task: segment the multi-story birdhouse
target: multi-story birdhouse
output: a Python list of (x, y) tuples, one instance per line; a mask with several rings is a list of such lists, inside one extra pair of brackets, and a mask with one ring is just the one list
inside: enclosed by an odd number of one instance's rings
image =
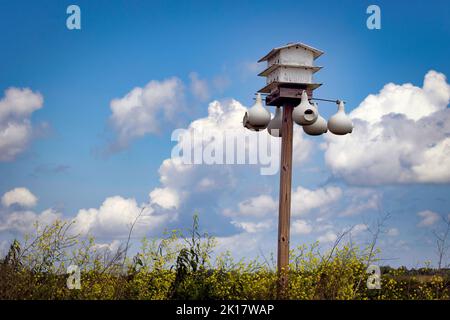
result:
[(313, 74), (322, 68), (314, 65), (314, 61), (324, 53), (323, 52), (310, 46), (300, 43), (291, 43), (284, 46), (273, 49), (257, 62), (267, 61), (267, 68), (258, 75), (266, 78), (266, 86), (257, 92), (268, 94), (266, 98), (266, 104), (278, 106), (287, 103), (299, 103), (302, 91), (306, 89), (308, 96), (312, 97), (312, 91), (322, 84), (313, 82)]

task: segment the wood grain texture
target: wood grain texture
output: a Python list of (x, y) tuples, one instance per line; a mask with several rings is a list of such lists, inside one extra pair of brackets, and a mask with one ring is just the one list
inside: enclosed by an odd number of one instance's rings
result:
[(291, 206), (292, 163), (293, 133), (293, 126), (292, 113), (294, 106), (290, 104), (283, 106), (282, 135), (281, 160), (280, 171), (279, 215), (278, 238), (278, 255), (277, 259), (279, 280), (278, 283), (278, 298), (282, 299), (287, 296), (288, 283), (289, 261), (290, 224)]

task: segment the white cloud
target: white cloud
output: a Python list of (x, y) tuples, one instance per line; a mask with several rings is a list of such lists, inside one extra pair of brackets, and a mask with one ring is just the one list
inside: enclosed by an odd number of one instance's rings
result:
[(134, 139), (152, 133), (157, 133), (160, 129), (163, 123), (174, 120), (174, 113), (182, 111), (184, 86), (178, 78), (174, 77), (161, 81), (152, 80), (143, 88), (137, 87), (132, 90), (123, 97), (111, 101), (110, 106), (112, 113), (110, 119), (113, 127), (117, 133), (116, 148), (124, 148)]
[[(13, 211), (3, 210), (0, 213), (0, 231), (10, 231), (22, 233), (29, 233), (35, 230), (35, 225), (36, 221), (40, 225), (48, 225), (59, 219), (70, 220), (74, 221), (71, 231), (75, 234), (85, 235), (90, 234), (102, 238), (106, 237), (113, 238), (123, 238), (127, 236), (131, 226), (135, 221), (137, 217), (141, 214), (134, 227), (133, 234), (138, 236), (145, 235), (176, 218), (178, 214), (166, 209), (173, 209), (176, 204), (177, 200), (170, 190), (158, 189), (152, 194), (150, 203), (138, 205), (135, 199), (131, 198), (127, 199), (119, 196), (115, 196), (105, 199), (100, 208), (80, 209), (74, 219), (65, 217), (60, 213), (52, 209), (48, 209), (39, 213), (29, 210), (16, 210), (12, 207)], [(36, 204), (37, 198), (28, 190), (24, 188), (17, 188), (8, 192), (3, 196), (2, 201), (6, 208), (16, 204), (22, 207), (31, 207)], [(154, 208), (155, 203), (160, 207)]]
[(447, 83), (444, 74), (433, 71), (426, 73), (422, 89), (410, 84), (397, 85), (389, 82), (377, 95), (370, 95), (356, 108), (350, 114), (355, 126), (351, 135), (343, 136), (326, 135), (325, 152), (326, 163), (336, 176), (344, 178), (347, 182), (362, 185), (374, 185), (388, 183), (445, 183), (450, 182), (450, 140), (448, 136), (450, 129), (450, 111), (447, 106), (450, 100), (450, 87)]
[(317, 240), (318, 241), (321, 243), (331, 243), (336, 241), (337, 240), (337, 236), (332, 230), (328, 231), (324, 234), (318, 237)]
[(41, 227), (52, 224), (55, 221), (62, 218), (62, 214), (52, 209), (46, 209), (39, 214), (32, 211), (15, 211), (11, 213), (6, 214), (0, 221), (0, 231), (6, 231), (17, 232), (23, 234), (28, 234), (34, 231), (36, 222)]
[(239, 210), (237, 214), (241, 216), (250, 216), (259, 217), (264, 216), (268, 214), (274, 214), (276, 211), (278, 206), (276, 201), (271, 197), (267, 195), (261, 195), (243, 201), (238, 204)]
[(387, 235), (391, 237), (394, 237), (399, 235), (399, 230), (396, 228), (391, 228), (387, 231)]
[(22, 207), (26, 207), (30, 208), (35, 206), (37, 202), (37, 197), (33, 194), (26, 188), (20, 187), (22, 188), (16, 188), (11, 190), (7, 192), (3, 195), (1, 200), (2, 204), (6, 207), (9, 207), (13, 205), (17, 205)]
[(0, 101), (0, 161), (9, 161), (14, 160), (16, 156), (25, 150), (33, 134), (33, 129), (30, 119), (33, 112), (39, 109), (43, 106), (43, 99), (42, 95), (27, 88), (22, 89), (18, 88), (10, 88), (5, 91), (5, 95)]
[(152, 204), (156, 204), (160, 206), (165, 209), (178, 208), (180, 200), (178, 193), (174, 190), (170, 188), (155, 188), (149, 194), (151, 201)]
[(319, 217), (315, 219), (315, 228), (314, 228), (316, 232), (324, 232), (330, 230), (331, 230), (335, 227), (325, 218), (323, 217)]
[(292, 192), (292, 215), (302, 215), (308, 212), (313, 209), (326, 207), (340, 199), (342, 195), (342, 190), (338, 187), (333, 186), (311, 190), (300, 186)]
[(237, 227), (244, 230), (246, 232), (251, 233), (255, 233), (271, 229), (274, 224), (274, 222), (270, 220), (263, 221), (259, 222), (244, 222), (234, 221), (234, 219), (231, 223)]
[(295, 124), (293, 132), (294, 135), (293, 140), (293, 166), (299, 166), (303, 164), (309, 157), (313, 149), (313, 143), (311, 140), (305, 139), (305, 135), (302, 128)]
[(418, 224), (419, 227), (429, 227), (433, 225), (439, 220), (440, 216), (436, 213), (432, 211), (428, 210), (423, 211), (417, 213), (417, 214), (421, 219), (421, 220)]
[(121, 247), (122, 243), (118, 240), (114, 240), (109, 243), (98, 243), (96, 242), (93, 247), (93, 249), (97, 252), (109, 253), (113, 253), (115, 252)]
[(450, 98), (450, 89), (448, 85), (444, 74), (433, 71), (429, 71), (425, 76), (423, 88), (417, 87), (409, 83), (401, 85), (397, 85), (393, 83), (386, 84), (378, 95), (369, 95), (351, 114), (352, 118), (362, 119), (373, 124), (380, 122), (384, 116), (391, 113), (396, 114), (403, 114), (407, 118), (416, 121), (446, 107)]
[(193, 72), (189, 74), (190, 82), (191, 80), (190, 87), (190, 88), (194, 96), (198, 99), (202, 101), (204, 101), (208, 100), (210, 95), (207, 82), (204, 80), (199, 78), (198, 74), (194, 72)]
[[(214, 166), (203, 164), (194, 165), (185, 163), (181, 157), (174, 156), (164, 160), (159, 169), (160, 181), (163, 186), (182, 192), (186, 195), (197, 190), (204, 190), (207, 186), (209, 191), (216, 190), (230, 182), (230, 168), (225, 166)], [(199, 133), (205, 132), (214, 135), (218, 136), (222, 134), (227, 130), (233, 130), (237, 132), (243, 132), (242, 119), (245, 109), (240, 103), (234, 100), (221, 103), (222, 102), (214, 101), (209, 104), (207, 116), (191, 122), (187, 129), (180, 134), (177, 144), (174, 149), (179, 148), (186, 150), (190, 150), (193, 155), (193, 149), (204, 143), (202, 139), (197, 139), (190, 144), (190, 140), (194, 132)], [(211, 177), (214, 177), (214, 181), (211, 181)]]
[(352, 235), (357, 236), (367, 230), (368, 230), (368, 226), (365, 224), (358, 224), (354, 226), (351, 231)]
[(213, 188), (216, 184), (214, 180), (210, 178), (204, 177), (199, 181), (197, 185), (200, 190), (205, 190), (209, 188)]
[(412, 169), (415, 174), (421, 182), (430, 182), (445, 183), (450, 181), (450, 138), (446, 138), (435, 145), (424, 151), (423, 156), (422, 162), (418, 164), (413, 166)]
[(5, 91), (5, 96), (0, 101), (0, 121), (4, 121), (10, 119), (22, 119), (28, 117), (35, 111), (41, 108), (43, 104), (43, 98), (41, 94), (33, 92), (30, 88), (23, 88), (23, 89), (11, 87)]
[(217, 255), (227, 252), (231, 252), (233, 257), (238, 260), (241, 259), (252, 259), (262, 253), (267, 253), (268, 257), (270, 252), (274, 252), (276, 249), (276, 236), (267, 235), (267, 233), (252, 233), (245, 232), (237, 234), (223, 237), (216, 237), (217, 246), (213, 252)]
[(174, 217), (173, 213), (166, 212), (157, 214), (153, 208), (147, 205), (138, 205), (135, 199), (128, 199), (118, 196), (114, 196), (106, 199), (99, 208), (81, 209), (75, 218), (74, 232), (84, 234), (93, 234), (98, 236), (125, 237), (128, 233), (131, 226), (142, 211), (142, 214), (138, 220), (133, 230), (133, 235), (143, 235), (159, 227)]
[(5, 209), (0, 211), (0, 231), (7, 231), (25, 234), (31, 233), (35, 230), (36, 224), (40, 227), (46, 226), (51, 224), (55, 221), (62, 218), (62, 214), (53, 209), (46, 209), (40, 213), (24, 208), (32, 208), (37, 204), (38, 198), (26, 188), (21, 187), (10, 190), (3, 195), (1, 201)]
[[(340, 199), (343, 193), (339, 187), (329, 186), (329, 187), (314, 189), (309, 189), (299, 186), (292, 192), (291, 199), (291, 212), (293, 217), (303, 215), (314, 209), (325, 209)], [(278, 200), (267, 194), (261, 195), (249, 198), (238, 203), (236, 211), (229, 208), (223, 209), (223, 215), (231, 217), (235, 217), (239, 216), (244, 217), (263, 217), (269, 215), (275, 215), (278, 211)], [(304, 220), (298, 220), (300, 224)]]
[(345, 197), (350, 199), (349, 204), (339, 215), (342, 216), (352, 216), (372, 210), (378, 209), (381, 201), (382, 195), (377, 191), (372, 189), (366, 188), (351, 188), (347, 190)]
[(304, 220), (299, 219), (293, 221), (291, 227), (291, 233), (294, 235), (307, 234), (311, 233), (313, 228), (312, 227), (308, 222)]

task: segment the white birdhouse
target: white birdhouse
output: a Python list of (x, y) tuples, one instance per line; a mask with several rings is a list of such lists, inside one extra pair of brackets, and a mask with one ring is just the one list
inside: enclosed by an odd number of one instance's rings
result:
[(323, 52), (310, 46), (300, 43), (291, 43), (284, 46), (272, 49), (270, 52), (258, 61), (259, 62), (267, 61), (267, 68), (258, 75), (261, 76), (266, 77), (267, 86), (260, 90), (260, 92), (269, 93), (276, 88), (277, 84), (285, 83), (300, 84), (306, 84), (312, 89), (317, 88), (321, 84), (313, 84), (313, 74), (322, 68), (314, 65), (314, 60), (324, 53)]

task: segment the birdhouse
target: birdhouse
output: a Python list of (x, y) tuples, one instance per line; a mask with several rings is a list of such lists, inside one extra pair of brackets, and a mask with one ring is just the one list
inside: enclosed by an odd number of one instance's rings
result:
[(278, 106), (287, 103), (299, 104), (302, 91), (305, 89), (309, 97), (312, 97), (312, 91), (320, 86), (321, 84), (313, 82), (313, 74), (322, 68), (314, 65), (314, 61), (323, 54), (323, 52), (310, 46), (300, 43), (291, 43), (284, 46), (273, 49), (257, 62), (267, 61), (267, 68), (258, 75), (266, 78), (266, 86), (257, 92), (267, 94), (266, 101), (266, 105), (271, 105)]

